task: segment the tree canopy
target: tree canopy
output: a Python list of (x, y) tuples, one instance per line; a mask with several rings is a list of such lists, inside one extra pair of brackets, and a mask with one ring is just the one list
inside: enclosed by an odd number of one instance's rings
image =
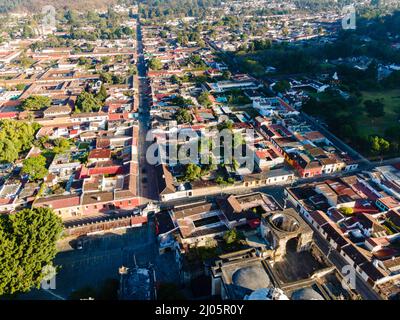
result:
[(236, 230), (237, 229), (233, 229), (228, 231), (224, 234), (223, 238), (226, 243), (226, 244), (230, 245), (229, 244), (235, 243), (238, 239), (239, 238), (238, 233)]
[(273, 88), (276, 92), (282, 93), (290, 89), (290, 83), (287, 81), (283, 80), (276, 83)]
[(222, 77), (224, 80), (228, 80), (230, 79), (232, 75), (230, 71), (229, 70), (225, 70), (222, 75)]
[(212, 103), (210, 99), (209, 94), (206, 90), (199, 95), (197, 99), (200, 104), (205, 107), (209, 107), (213, 104)]
[(193, 104), (193, 101), (191, 99), (187, 99), (181, 96), (182, 95), (178, 95), (171, 99), (171, 103), (174, 105), (181, 107), (185, 107)]
[(85, 91), (83, 91), (78, 97), (76, 102), (75, 111), (75, 112), (79, 113), (82, 112), (87, 113), (94, 112), (99, 110), (102, 103), (93, 94)]
[(184, 180), (187, 181), (194, 181), (200, 178), (201, 176), (201, 168), (198, 166), (192, 163), (191, 163), (187, 165), (186, 166), (184, 176)]
[(34, 208), (32, 209), (25, 209), (14, 214), (0, 216), (0, 295), (11, 295), (20, 292), (27, 292), (34, 287), (39, 287), (40, 283), (45, 275), (43, 269), (47, 266), (52, 264), (52, 261), (56, 254), (56, 242), (59, 238), (62, 231), (62, 223), (60, 218), (54, 214), (52, 210), (48, 208)]
[(183, 108), (179, 108), (176, 113), (175, 116), (176, 120), (179, 124), (188, 123), (192, 121), (192, 117), (187, 109)]
[(349, 216), (353, 215), (354, 211), (354, 209), (350, 207), (341, 207), (339, 210), (341, 213), (347, 216)]
[(67, 139), (63, 138), (58, 138), (53, 140), (54, 148), (53, 147), (53, 152), (57, 154), (63, 153), (69, 150), (71, 146), (71, 142)]
[(364, 102), (366, 112), (370, 118), (376, 118), (381, 117), (385, 115), (384, 106), (383, 102), (377, 99), (373, 101), (369, 100), (368, 100)]
[(106, 98), (107, 100), (108, 94), (107, 96), (107, 91), (106, 87), (102, 84), (99, 91), (96, 96), (97, 99), (102, 102), (105, 102)]
[(390, 146), (390, 142), (389, 142), (383, 138), (376, 136), (372, 136), (374, 137), (370, 137), (371, 150), (373, 154), (379, 155), (383, 155), (384, 154), (389, 150)]
[(50, 106), (52, 101), (50, 97), (44, 96), (39, 96), (33, 95), (24, 100), (22, 104), (22, 108), (25, 110), (31, 111), (35, 111), (40, 110), (46, 108)]
[(12, 162), (18, 159), (19, 153), (25, 151), (29, 150), (32, 145), (35, 133), (39, 126), (38, 124), (18, 121), (12, 120), (6, 119), (8, 120), (0, 120), (0, 161), (7, 162)]
[(152, 58), (149, 62), (149, 68), (153, 70), (161, 70), (163, 66), (163, 65), (160, 59), (156, 58)]
[(29, 176), (29, 180), (34, 181), (36, 181), (44, 178), (48, 173), (48, 171), (46, 167), (46, 158), (41, 155), (37, 155), (39, 156), (30, 157), (24, 160), (23, 163), (22, 172), (23, 174), (27, 174)]
[(222, 131), (226, 129), (228, 130), (232, 130), (233, 128), (233, 122), (230, 120), (226, 120), (218, 124), (217, 129), (220, 131)]

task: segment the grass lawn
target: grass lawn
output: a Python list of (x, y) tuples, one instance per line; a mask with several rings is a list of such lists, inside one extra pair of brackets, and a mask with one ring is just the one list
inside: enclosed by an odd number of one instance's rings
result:
[(400, 90), (399, 89), (395, 90), (379, 91), (375, 92), (371, 91), (366, 91), (362, 92), (363, 96), (362, 106), (365, 100), (373, 100), (377, 99), (382, 100), (385, 106), (385, 115), (380, 118), (369, 118), (366, 114), (360, 115), (359, 124), (359, 129), (361, 134), (367, 136), (372, 134), (383, 135), (386, 129), (390, 127), (397, 126), (400, 128), (399, 116), (396, 112), (397, 109), (400, 109)]

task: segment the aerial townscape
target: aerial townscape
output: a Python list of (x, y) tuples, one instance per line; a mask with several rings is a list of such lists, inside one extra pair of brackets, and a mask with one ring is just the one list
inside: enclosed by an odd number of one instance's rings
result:
[(88, 1), (0, 0), (0, 300), (210, 300), (400, 300), (400, 2), (396, 0), (253, 0), (92, 0)]

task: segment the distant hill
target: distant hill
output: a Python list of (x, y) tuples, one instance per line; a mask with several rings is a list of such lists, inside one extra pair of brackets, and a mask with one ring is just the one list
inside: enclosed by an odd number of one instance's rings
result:
[(68, 7), (74, 9), (80, 10), (93, 9), (101, 9), (105, 8), (109, 5), (115, 4), (118, 0), (0, 0), (0, 13), (12, 11), (40, 12), (42, 7), (48, 5), (52, 5), (56, 8), (63, 8)]

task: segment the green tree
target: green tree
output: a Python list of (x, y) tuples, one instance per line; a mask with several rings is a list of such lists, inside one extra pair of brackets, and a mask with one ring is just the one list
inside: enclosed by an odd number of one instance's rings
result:
[(232, 165), (234, 169), (234, 170), (238, 170), (240, 167), (240, 166), (239, 162), (235, 159), (233, 159)]
[(377, 100), (374, 101), (368, 100), (364, 102), (366, 112), (370, 118), (376, 118), (381, 117), (385, 115), (384, 106), (383, 102), (377, 99)]
[(106, 100), (108, 96), (107, 94), (107, 90), (104, 85), (105, 84), (102, 84), (99, 91), (96, 96), (97, 99), (102, 102), (106, 102), (104, 101)]
[(31, 58), (26, 56), (28, 55), (25, 54), (21, 54), (19, 61), (22, 67), (26, 69), (32, 66), (32, 64), (36, 61)]
[(349, 216), (353, 215), (354, 211), (353, 208), (349, 207), (341, 207), (339, 210), (341, 213), (347, 216)]
[(160, 31), (159, 35), (161, 36), (159, 37), (166, 39), (168, 35), (167, 31), (163, 30), (161, 31)]
[(192, 163), (191, 163), (187, 165), (186, 166), (184, 176), (184, 180), (187, 181), (194, 181), (200, 178), (201, 176), (201, 168), (198, 166)]
[(228, 80), (230, 79), (232, 75), (230, 71), (229, 70), (225, 70), (222, 75), (222, 77), (224, 80)]
[(20, 121), (12, 120), (6, 119), (8, 120), (0, 120), (0, 161), (12, 162), (18, 159), (19, 152), (28, 151), (32, 144), (36, 130), (41, 126), (35, 123), (31, 123)]
[(17, 91), (23, 91), (26, 87), (26, 85), (21, 83), (22, 84), (17, 84), (15, 87)]
[(116, 75), (112, 75), (112, 83), (115, 84), (124, 84), (125, 82), (125, 77), (121, 76), (122, 75), (118, 75), (114, 74)]
[(175, 116), (176, 121), (180, 124), (186, 123), (190, 123), (192, 120), (192, 116), (191, 116), (189, 111), (185, 108), (179, 108), (176, 113)]
[(222, 122), (217, 125), (217, 129), (220, 131), (225, 130), (225, 129), (232, 130), (233, 128), (233, 122), (229, 120), (225, 120), (227, 121)]
[(109, 84), (113, 83), (112, 75), (111, 74), (106, 72), (102, 72), (101, 74), (100, 72), (100, 79), (103, 83), (107, 83)]
[(25, 24), (23, 27), (22, 33), (22, 37), (25, 38), (30, 38), (34, 36), (34, 33), (30, 25), (29, 24)]
[(149, 62), (149, 68), (153, 70), (161, 70), (163, 66), (163, 65), (160, 59), (156, 58), (152, 58)]
[(45, 267), (51, 265), (57, 251), (56, 246), (56, 242), (59, 238), (62, 231), (62, 222), (60, 218), (54, 214), (52, 210), (48, 208), (34, 208), (32, 209), (25, 209), (14, 214), (0, 216), (0, 295), (11, 295), (21, 292), (27, 292), (34, 287), (38, 288), (43, 278), (46, 274), (43, 271)]
[(179, 95), (177, 96), (175, 96), (171, 101), (172, 104), (177, 106), (184, 107), (188, 106), (189, 105), (193, 105), (193, 101), (190, 99), (186, 99), (183, 97)]
[(137, 66), (135, 65), (133, 65), (129, 67), (129, 74), (132, 75), (136, 75), (138, 73)]
[(206, 90), (199, 95), (197, 99), (199, 103), (200, 104), (204, 107), (209, 107), (213, 104), (212, 103), (210, 99), (209, 94)]
[(225, 185), (226, 183), (223, 177), (222, 176), (218, 176), (217, 178), (216, 176), (215, 182), (219, 185)]
[(109, 64), (110, 62), (110, 57), (106, 56), (104, 57), (102, 57), (101, 60), (101, 64)]
[(197, 55), (192, 55), (190, 58), (190, 62), (194, 64), (195, 65), (200, 65), (202, 64), (202, 60), (201, 56), (196, 54)]
[(18, 151), (12, 141), (8, 139), (3, 139), (5, 140), (0, 140), (0, 161), (9, 162), (13, 162), (18, 159)]
[(71, 144), (69, 140), (64, 138), (58, 138), (54, 140), (53, 139), (54, 149), (53, 147), (53, 152), (57, 154), (63, 153), (69, 150), (71, 146)]
[(40, 110), (46, 108), (50, 106), (52, 101), (50, 97), (44, 96), (31, 96), (24, 100), (22, 104), (22, 108), (25, 110), (31, 111), (35, 111)]
[(205, 164), (203, 169), (202, 170), (202, 176), (205, 175), (209, 174), (208, 173), (217, 169), (217, 162), (215, 158), (211, 156), (209, 156), (208, 163), (209, 164)]
[(80, 57), (78, 60), (78, 64), (82, 66), (85, 65), (89, 65), (91, 61), (91, 60), (85, 57)]
[(200, 85), (204, 84), (208, 81), (208, 77), (204, 75), (200, 75), (195, 77), (193, 78), (195, 79), (193, 79), (196, 84), (196, 85)]
[(279, 81), (273, 86), (274, 91), (281, 93), (285, 92), (290, 89), (290, 83), (288, 81), (284, 80), (280, 81)]
[(224, 234), (223, 238), (226, 244), (229, 244), (227, 245), (234, 243), (238, 240), (238, 234), (236, 230), (237, 229), (233, 229), (228, 231)]
[(181, 84), (181, 81), (177, 75), (172, 75), (170, 79), (173, 84)]
[(384, 155), (390, 148), (390, 142), (382, 138), (377, 136), (372, 136), (374, 137), (370, 137), (370, 141), (371, 151), (373, 154), (380, 155)]
[(36, 181), (44, 178), (48, 173), (48, 171), (46, 167), (46, 158), (41, 155), (37, 155), (39, 156), (30, 157), (24, 160), (23, 162), (22, 173), (25, 174), (29, 175), (29, 180), (34, 181)]
[(244, 143), (245, 145), (245, 140), (241, 134), (239, 133), (235, 133), (233, 137), (233, 146), (235, 149), (243, 145)]
[(45, 150), (46, 148), (46, 144), (49, 143), (49, 139), (50, 140), (48, 135), (43, 136), (39, 137), (40, 138), (34, 141), (34, 145), (38, 147), (42, 150)]
[(76, 102), (75, 111), (75, 112), (79, 113), (81, 112), (88, 113), (92, 112), (97, 111), (100, 109), (101, 103), (93, 94), (85, 91), (83, 91), (78, 97)]

